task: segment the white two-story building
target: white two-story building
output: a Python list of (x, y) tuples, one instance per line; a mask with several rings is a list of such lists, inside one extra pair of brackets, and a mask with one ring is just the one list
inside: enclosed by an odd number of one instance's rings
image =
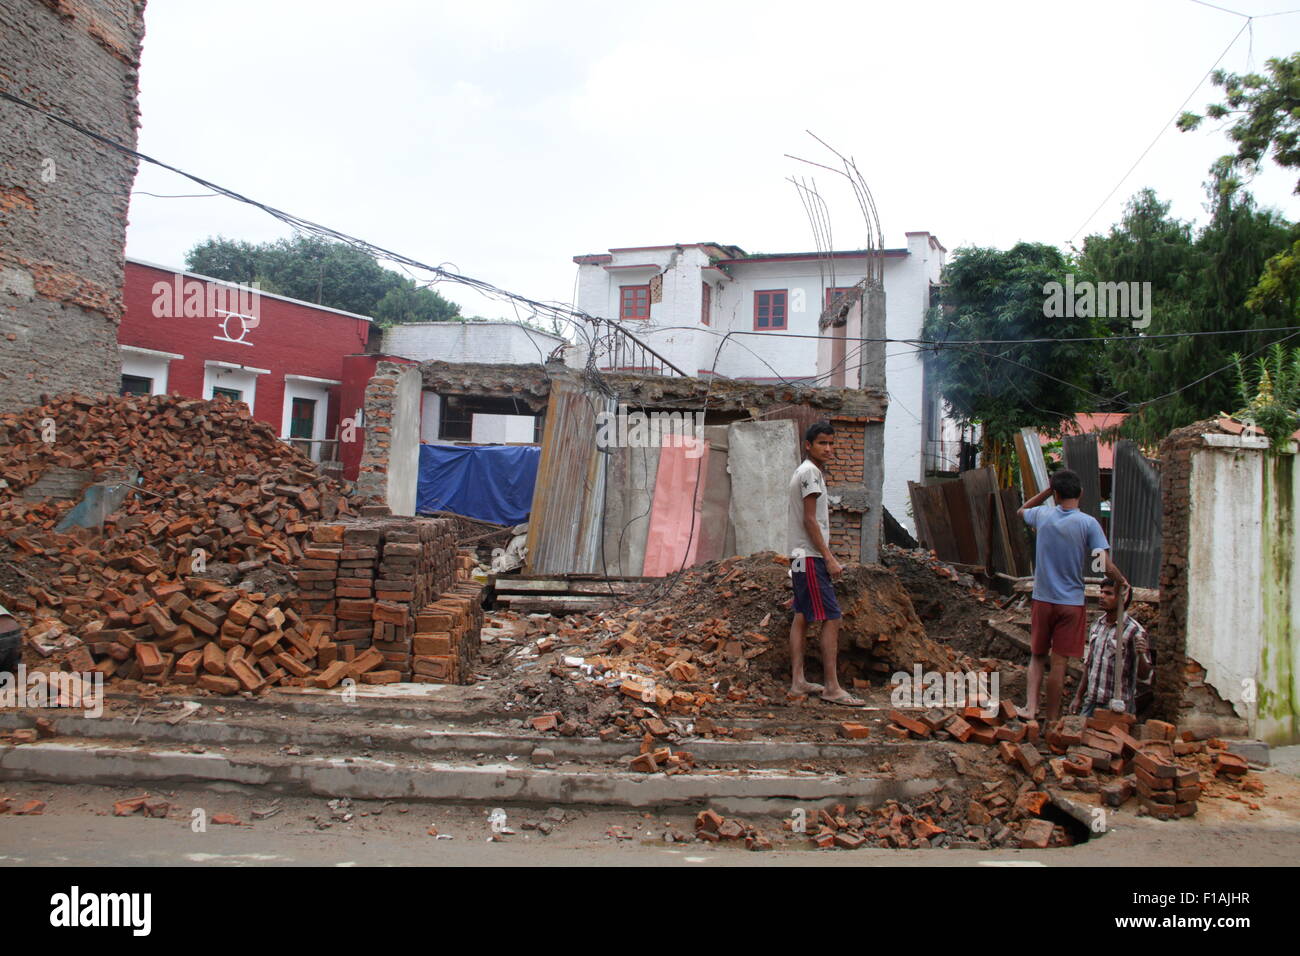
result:
[[(860, 362), (856, 330), (847, 341), (827, 342), (845, 329), (818, 328), (823, 307), (866, 276), (866, 252), (748, 254), (736, 246), (705, 242), (609, 249), (606, 253), (574, 256), (579, 269), (576, 307), (590, 315), (614, 319), (687, 375), (719, 375), (753, 381), (789, 381), (821, 386), (857, 387)], [(910, 343), (886, 343), (886, 383), (890, 402), (886, 421), (884, 505), (899, 522), (915, 531), (909, 512), (908, 481), (924, 481), (927, 475), (956, 472), (961, 429), (945, 419), (939, 395), (927, 378), (923, 353)], [(882, 250), (888, 339), (918, 340), (940, 279), (947, 251), (935, 236), (925, 231), (906, 233), (907, 246)]]

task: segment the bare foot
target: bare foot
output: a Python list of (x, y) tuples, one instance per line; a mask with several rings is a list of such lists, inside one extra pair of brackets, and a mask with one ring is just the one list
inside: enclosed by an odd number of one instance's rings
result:
[(822, 693), (821, 700), (830, 703), (839, 704), (844, 706), (857, 707), (865, 706), (866, 702), (850, 694), (845, 690), (841, 688), (839, 691), (833, 694)]
[(1016, 710), (1016, 716), (1023, 720), (1035, 720), (1035, 712), (1027, 707), (1018, 707)]
[(823, 685), (816, 683), (805, 681), (792, 682), (789, 693), (792, 696), (804, 696), (815, 693), (821, 693), (824, 689)]

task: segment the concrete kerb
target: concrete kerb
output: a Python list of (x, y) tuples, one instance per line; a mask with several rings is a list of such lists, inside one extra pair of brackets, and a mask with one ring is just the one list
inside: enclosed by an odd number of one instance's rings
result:
[(253, 756), (232, 757), (213, 753), (196, 754), (164, 749), (107, 747), (88, 742), (47, 741), (19, 746), (0, 746), (0, 780), (147, 787), (203, 786), (211, 789), (244, 788), (265, 792), (360, 799), (647, 807), (706, 805), (737, 812), (788, 812), (792, 802), (878, 803), (890, 798), (904, 800), (935, 788), (955, 785), (955, 780), (931, 778), (897, 779), (849, 775), (795, 774), (761, 770), (744, 773), (645, 774), (518, 767), (500, 763), (472, 766), (433, 761), (403, 764), (376, 758)]
[[(386, 685), (388, 693), (378, 694), (365, 685), (355, 688), (356, 696), (353, 702), (345, 701), (342, 691), (309, 689), (291, 691), (278, 689), (263, 696), (214, 696), (199, 694), (177, 694), (164, 697), (145, 697), (135, 694), (109, 692), (104, 695), (107, 700), (153, 708), (163, 702), (193, 702), (206, 706), (294, 713), (305, 715), (378, 719), (457, 719), (469, 721), (502, 717), (517, 717), (518, 713), (504, 710), (480, 689), (471, 686), (422, 684)], [(392, 687), (410, 688), (410, 693), (394, 693)]]
[[(481, 755), (528, 757), (537, 746), (551, 750), (558, 759), (612, 762), (629, 758), (639, 753), (639, 741), (629, 739), (605, 741), (592, 737), (558, 737), (486, 730), (439, 729), (390, 723), (362, 728), (337, 729), (315, 726), (262, 726), (231, 720), (209, 720), (193, 717), (174, 725), (164, 720), (138, 721), (115, 717), (87, 718), (65, 713), (44, 713), (58, 734), (78, 739), (138, 740), (144, 738), (157, 745), (266, 746), (298, 745), (349, 754), (362, 750), (421, 755)], [(691, 752), (697, 759), (713, 763), (792, 763), (816, 760), (838, 760), (859, 763), (878, 759), (898, 760), (920, 745), (901, 741), (844, 741), (840, 742), (748, 741), (684, 738), (672, 746)], [(33, 727), (40, 712), (0, 712), (0, 731)]]

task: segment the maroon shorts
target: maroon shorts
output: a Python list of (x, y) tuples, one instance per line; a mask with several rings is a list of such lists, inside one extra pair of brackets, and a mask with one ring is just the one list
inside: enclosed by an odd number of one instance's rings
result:
[(1044, 655), (1050, 651), (1071, 658), (1081, 658), (1084, 652), (1087, 628), (1086, 606), (1060, 605), (1033, 599), (1031, 621), (1031, 652), (1035, 655)]

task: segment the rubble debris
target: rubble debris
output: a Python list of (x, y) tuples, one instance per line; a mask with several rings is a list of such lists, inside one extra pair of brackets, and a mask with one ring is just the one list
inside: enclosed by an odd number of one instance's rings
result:
[[(743, 841), (747, 849), (755, 851), (770, 850), (773, 844), (762, 830), (738, 819), (728, 819), (711, 810), (705, 810), (697, 814), (695, 826), (696, 839), (714, 843), (725, 841)], [(673, 832), (674, 840), (680, 835)]]
[(255, 819), (267, 819), (274, 816), (280, 812), (282, 808), (280, 800), (276, 799), (269, 804), (263, 807), (254, 807), (251, 811), (251, 816)]
[[(688, 734), (742, 738), (747, 731), (727, 726), (726, 715), (737, 713), (761, 714), (773, 706), (827, 706), (814, 698), (788, 702), (789, 559), (770, 552), (721, 560), (686, 569), (665, 593), (663, 582), (652, 584), (617, 608), (562, 618), (494, 611), (494, 623), (514, 627), (519, 642), (511, 647), (492, 646), (486, 654), (516, 686), (515, 705), (533, 717), (554, 714), (557, 726), (544, 719), (545, 733), (578, 733), (606, 740), (650, 734), (670, 745)], [(929, 638), (912, 610), (907, 594), (891, 571), (870, 565), (848, 567), (837, 586), (846, 615), (841, 630), (841, 677), (856, 686), (881, 687), (890, 674), (919, 665), (929, 670), (993, 670), (1001, 662), (972, 659)], [(650, 772), (661, 760), (641, 754), (634, 769)], [(816, 632), (808, 635), (809, 649), (816, 648)]]
[(149, 799), (147, 795), (125, 799), (114, 802), (113, 807), (113, 816), (128, 816), (143, 811), (146, 803)]
[[(469, 581), (473, 556), (456, 553), (450, 521), (394, 519), (364, 527), (353, 494), (235, 404), (165, 396), (89, 398), (72, 394), (20, 413), (0, 414), (0, 553), (22, 580), (0, 573), (0, 600), (32, 619), (24, 639), (34, 665), (158, 687), (190, 686), (221, 695), (262, 693), (274, 686), (337, 687), (341, 682), (387, 683), (406, 678), (434, 682), (466, 680), (477, 650), (481, 586)], [(50, 468), (89, 468), (98, 480), (139, 473), (127, 502), (95, 529), (55, 531), (70, 502), (22, 495)], [(52, 443), (42, 425), (47, 419), (54, 423)]]
[(1215, 754), (1213, 758), (1212, 767), (1216, 776), (1221, 776), (1225, 774), (1230, 774), (1236, 776), (1244, 776), (1248, 771), (1248, 765), (1245, 759), (1231, 752), (1224, 750)]

